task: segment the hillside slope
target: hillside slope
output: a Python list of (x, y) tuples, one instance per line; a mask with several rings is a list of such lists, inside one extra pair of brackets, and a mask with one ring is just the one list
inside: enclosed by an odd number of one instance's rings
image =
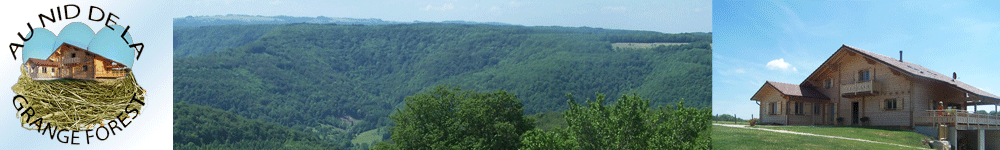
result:
[[(448, 84), (477, 91), (506, 90), (516, 94), (522, 100), (527, 114), (567, 109), (565, 94), (590, 95), (598, 92), (610, 95), (637, 93), (652, 101), (652, 106), (672, 105), (683, 98), (688, 106), (711, 107), (711, 33), (667, 34), (645, 31), (611, 30), (588, 28), (502, 26), (426, 23), (372, 26), (319, 24), (255, 25), (239, 25), (188, 27), (175, 27), (174, 101), (215, 107), (248, 118), (281, 124), (297, 130), (315, 133), (321, 139), (339, 142), (350, 139), (362, 132), (391, 125), (388, 117), (398, 106), (404, 97), (437, 85)], [(611, 49), (611, 42), (669, 42), (690, 44), (657, 47), (649, 49)]]

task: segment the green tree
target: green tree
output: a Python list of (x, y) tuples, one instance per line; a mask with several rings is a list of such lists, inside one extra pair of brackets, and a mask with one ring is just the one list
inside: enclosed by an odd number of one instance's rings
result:
[(522, 105), (515, 95), (502, 91), (490, 93), (482, 93), (463, 91), (459, 88), (449, 89), (444, 86), (438, 86), (434, 90), (405, 98), (405, 108), (390, 116), (395, 122), (396, 126), (392, 128), (391, 144), (377, 144), (376, 149), (517, 149), (521, 143), (520, 138), (523, 133), (533, 128), (532, 121), (523, 116)]
[(577, 149), (711, 149), (711, 142), (710, 133), (711, 119), (710, 110), (706, 108), (701, 109), (688, 107), (684, 107), (683, 102), (678, 103), (676, 108), (664, 107), (652, 110), (648, 109), (648, 101), (635, 94), (631, 96), (624, 95), (612, 105), (607, 106), (603, 105), (606, 98), (599, 93), (595, 101), (587, 101), (584, 106), (577, 104), (571, 95), (569, 102), (570, 108), (563, 113), (568, 126), (565, 130), (548, 131), (534, 130), (522, 137), (523, 149), (563, 149), (570, 147)]

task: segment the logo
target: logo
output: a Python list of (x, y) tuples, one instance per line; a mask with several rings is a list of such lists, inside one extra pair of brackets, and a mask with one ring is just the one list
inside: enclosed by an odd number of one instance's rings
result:
[[(141, 109), (145, 104), (145, 90), (138, 85), (132, 72), (133, 62), (139, 60), (144, 44), (132, 41), (128, 26), (117, 25), (118, 16), (97, 6), (83, 7), (74, 4), (70, 4), (50, 9), (38, 15), (38, 22), (27, 22), (27, 33), (18, 32), (17, 36), (23, 41), (9, 45), (14, 60), (21, 59), (19, 70), (3, 71), (7, 73), (21, 73), (12, 89), (15, 94), (12, 103), (24, 132), (38, 132), (41, 136), (63, 143), (77, 145), (103, 141), (125, 131), (134, 119), (140, 115)], [(96, 32), (83, 22), (104, 24)], [(51, 25), (58, 22), (71, 22), (60, 29)], [(16, 53), (20, 48), (22, 58), (18, 58)], [(56, 36), (55, 30), (60, 30)]]

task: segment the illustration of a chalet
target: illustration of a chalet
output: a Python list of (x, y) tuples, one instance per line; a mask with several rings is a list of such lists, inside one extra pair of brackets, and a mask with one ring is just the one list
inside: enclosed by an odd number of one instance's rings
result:
[(112, 79), (124, 76), (130, 70), (127, 66), (94, 53), (88, 50), (66, 43), (62, 43), (46, 60), (30, 58), (24, 65), (31, 78), (37, 80), (45, 80), (65, 78), (82, 79)]
[(803, 81), (797, 84), (766, 81), (750, 99), (758, 102), (761, 124), (802, 125), (856, 125), (894, 127), (914, 130), (931, 137), (945, 137), (954, 144), (957, 139), (966, 139), (970, 142), (986, 143), (987, 149), (1000, 149), (1000, 116), (968, 113), (975, 110), (966, 110), (967, 106), (993, 105), (996, 109), (1000, 97), (957, 80), (957, 74), (942, 74), (913, 63), (902, 61), (902, 50), (898, 59), (843, 45)]

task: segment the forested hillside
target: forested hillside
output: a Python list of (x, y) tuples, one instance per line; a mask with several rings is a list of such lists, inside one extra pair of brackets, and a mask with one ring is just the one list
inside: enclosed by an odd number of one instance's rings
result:
[[(711, 33), (664, 34), (655, 32), (561, 27), (536, 27), (427, 23), (371, 26), (323, 24), (247, 25), (229, 25), (174, 28), (174, 101), (194, 106), (204, 105), (247, 118), (276, 124), (317, 137), (316, 141), (321, 141), (333, 145), (362, 147), (349, 142), (365, 131), (380, 131), (375, 141), (389, 138), (387, 127), (393, 125), (389, 115), (400, 107), (404, 98), (443, 84), (451, 85), (475, 91), (490, 91), (503, 90), (518, 95), (526, 115), (568, 109), (565, 94), (590, 95), (598, 92), (610, 95), (637, 94), (650, 101), (650, 106), (668, 106), (684, 98), (686, 106), (711, 107)], [(635, 48), (612, 49), (613, 42), (649, 43), (662, 42), (690, 44), (654, 47), (649, 49)], [(180, 128), (175, 124), (175, 138), (190, 128)], [(175, 119), (189, 117), (175, 114)]]

